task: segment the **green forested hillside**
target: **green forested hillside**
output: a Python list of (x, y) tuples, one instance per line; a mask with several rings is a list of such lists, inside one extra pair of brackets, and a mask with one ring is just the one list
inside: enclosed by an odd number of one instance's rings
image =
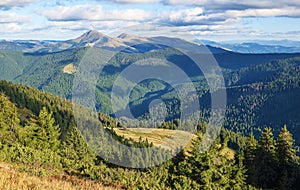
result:
[[(70, 110), (70, 103), (46, 93), (40, 92), (32, 88), (13, 84), (1, 81), (0, 116), (0, 149), (1, 161), (9, 162), (17, 164), (27, 172), (37, 175), (51, 175), (49, 168), (55, 173), (55, 171), (64, 171), (68, 174), (80, 177), (87, 177), (109, 185), (123, 186), (127, 189), (138, 188), (157, 188), (168, 189), (175, 185), (178, 189), (183, 186), (197, 188), (206, 183), (198, 183), (187, 177), (182, 178), (183, 181), (177, 182), (177, 175), (171, 171), (175, 167), (174, 163), (184, 158), (183, 155), (178, 160), (170, 161), (165, 164), (149, 169), (134, 170), (121, 168), (111, 165), (110, 161), (103, 160), (88, 147), (74, 124)], [(154, 146), (144, 141), (136, 142), (115, 136), (121, 142), (131, 146), (143, 147)], [(130, 162), (136, 162), (127, 154), (115, 150), (111, 155), (118, 155)], [(24, 108), (34, 115), (28, 115), (26, 121), (20, 122)], [(103, 123), (109, 128), (115, 126), (114, 122), (108, 120)], [(224, 178), (226, 174), (229, 181), (235, 179), (231, 176), (224, 173)], [(236, 163), (225, 158), (224, 162)], [(216, 186), (223, 186), (216, 182)], [(109, 147), (110, 143), (105, 145)], [(217, 154), (214, 156), (222, 156)]]
[(8, 51), (1, 50), (0, 53), (0, 75), (0, 79), (11, 80), (12, 80), (19, 75), (21, 75), (23, 70), (26, 66), (30, 64), (31, 60), (31, 59), (26, 57), (22, 52)]
[(263, 128), (267, 127), (271, 127), (277, 135), (279, 132), (281, 127), (286, 123), (296, 139), (296, 144), (300, 143), (298, 126), (299, 128), (299, 110), (300, 102), (298, 101), (299, 91), (299, 83), (300, 79), (299, 72), (300, 60), (298, 57), (284, 60), (273, 61), (269, 63), (257, 65), (252, 67), (231, 73), (232, 76), (236, 74), (237, 82), (227, 89), (228, 98), (227, 121), (224, 125), (231, 129), (247, 133), (251, 132), (251, 131), (258, 135)]
[[(264, 127), (270, 127), (274, 129), (274, 133), (278, 134), (281, 127), (286, 124), (295, 136), (297, 144), (300, 144), (300, 135), (298, 131), (299, 123), (298, 99), (299, 89), (299, 54), (241, 54), (231, 52), (219, 53), (214, 55), (219, 64), (222, 68), (227, 89), (227, 117), (224, 127), (247, 134), (253, 132), (257, 138)], [(41, 54), (26, 54), (18, 52), (8, 51), (1, 51), (0, 65), (2, 68), (0, 78), (34, 87), (42, 91), (46, 91), (64, 98), (70, 99), (72, 95), (73, 80), (76, 73), (63, 73), (65, 66), (72, 64), (76, 69), (88, 48), (72, 49), (55, 53)], [(99, 75), (99, 79), (96, 86), (96, 108), (100, 111), (104, 112), (108, 114), (113, 114), (110, 102), (111, 89), (120, 72), (138, 60), (150, 58), (159, 58), (173, 62), (181, 69), (186, 72), (193, 82), (199, 94), (202, 111), (205, 118), (209, 117), (210, 101), (210, 94), (206, 81), (190, 59), (177, 50), (170, 48), (164, 48), (164, 49), (142, 53), (127, 53), (123, 52), (117, 53), (103, 69)], [(157, 99), (162, 99), (166, 105), (168, 111), (167, 120), (172, 120), (180, 116), (180, 112), (179, 107), (180, 103), (179, 99), (174, 90), (170, 85), (159, 80), (145, 80), (135, 86), (130, 95), (130, 100), (129, 105), (134, 116), (137, 117), (145, 117), (149, 116), (148, 106), (151, 101)], [(125, 78), (124, 84), (127, 82)]]
[[(33, 175), (50, 177), (62, 172), (75, 177), (89, 179), (107, 186), (128, 189), (254, 189), (259, 188), (274, 189), (297, 189), (300, 176), (299, 162), (293, 142), (293, 138), (285, 125), (274, 139), (271, 129), (265, 128), (257, 142), (252, 135), (248, 138), (227, 130), (222, 130), (221, 134), (207, 151), (201, 152), (199, 147), (202, 142), (203, 133), (199, 132), (193, 142), (187, 156), (183, 151), (179, 151), (177, 156), (164, 163), (151, 168), (130, 169), (111, 164), (111, 160), (103, 160), (101, 156), (87, 145), (82, 135), (76, 127), (74, 120), (70, 102), (32, 88), (1, 81), (0, 110), (0, 161), (14, 164), (21, 171)], [(110, 129), (118, 127), (115, 121), (104, 114), (100, 114), (103, 125), (109, 133), (121, 143), (136, 147), (151, 147), (147, 140), (136, 141), (118, 136)], [(109, 152), (114, 157), (118, 157), (133, 164), (137, 164), (128, 153), (116, 149)], [(228, 147), (235, 151), (235, 156), (228, 155)], [(86, 120), (91, 121), (84, 126), (92, 125), (92, 121), (87, 114)], [(108, 155), (110, 144), (98, 144), (107, 147)], [(101, 130), (97, 130), (98, 133), (101, 137)], [(160, 155), (159, 147), (156, 154)], [(156, 160), (159, 158), (151, 158), (151, 161)], [(147, 162), (146, 157), (142, 159)]]

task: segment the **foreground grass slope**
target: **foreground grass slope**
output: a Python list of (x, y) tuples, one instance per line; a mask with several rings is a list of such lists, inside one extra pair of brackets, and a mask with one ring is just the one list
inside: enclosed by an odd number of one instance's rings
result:
[(0, 163), (0, 189), (3, 190), (9, 189), (10, 190), (42, 190), (40, 189), (47, 190), (82, 190), (86, 189), (105, 190), (110, 190), (119, 189), (116, 187), (108, 187), (94, 181), (86, 179), (80, 179), (76, 177), (62, 174), (58, 175), (43, 177), (33, 176), (27, 173), (19, 172), (15, 166), (5, 163)]

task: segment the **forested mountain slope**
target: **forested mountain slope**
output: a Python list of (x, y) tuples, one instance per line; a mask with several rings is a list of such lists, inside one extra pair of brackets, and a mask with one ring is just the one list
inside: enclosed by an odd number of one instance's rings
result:
[[(22, 171), (33, 175), (50, 177), (64, 172), (69, 175), (75, 176), (81, 178), (88, 178), (110, 187), (130, 189), (136, 188), (141, 189), (159, 188), (164, 189), (179, 188), (198, 189), (205, 186), (220, 188), (227, 186), (223, 181), (223, 179), (240, 188), (247, 187), (244, 176), (236, 176), (232, 174), (239, 172), (243, 175), (245, 171), (237, 165), (238, 161), (227, 156), (222, 150), (227, 149), (227, 142), (222, 146), (219, 145), (220, 141), (216, 141), (212, 148), (209, 152), (203, 153), (196, 151), (189, 152), (194, 156), (189, 158), (184, 155), (182, 151), (175, 157), (164, 163), (156, 166), (152, 168), (128, 169), (120, 167), (111, 163), (112, 160), (104, 160), (99, 156), (86, 143), (77, 129), (70, 111), (70, 102), (55, 97), (47, 93), (38, 91), (32, 88), (1, 81), (0, 88), (2, 92), (0, 96), (0, 161), (12, 163)], [(116, 135), (111, 130), (111, 135), (122, 143), (131, 146), (148, 148), (153, 145), (141, 140), (137, 142), (129, 139), (125, 139)], [(137, 164), (129, 154), (114, 149), (111, 153), (116, 157)], [(199, 180), (195, 174), (200, 175), (205, 173), (207, 164), (213, 167), (208, 171), (222, 176), (222, 178), (215, 178), (208, 176)], [(117, 127), (113, 119), (108, 117), (104, 119), (103, 125), (108, 128)], [(205, 159), (209, 158), (212, 162), (203, 163), (203, 168), (199, 170), (199, 165), (193, 164), (195, 159)], [(183, 173), (182, 167), (187, 167), (197, 169), (192, 175)], [(197, 151), (201, 138), (201, 134), (197, 134), (200, 136), (193, 142), (193, 149)], [(158, 160), (153, 156), (148, 160), (143, 156), (144, 161), (149, 161)], [(232, 139), (227, 133), (223, 133), (223, 138)], [(110, 144), (101, 144), (101, 146), (108, 146), (108, 152)], [(160, 149), (156, 149), (156, 155), (160, 154)], [(219, 166), (226, 166), (226, 173), (224, 169)], [(91, 125), (91, 121), (85, 125)], [(100, 136), (102, 131), (98, 131)], [(221, 160), (217, 162), (213, 160)]]
[[(274, 137), (271, 129), (267, 128), (261, 133), (259, 139), (255, 140), (253, 136), (243, 137), (236, 133), (226, 130), (222, 130), (220, 135), (206, 152), (201, 152), (199, 148), (202, 142), (203, 133), (199, 131), (197, 139), (193, 140), (191, 149), (188, 156), (181, 151), (173, 158), (166, 162), (151, 168), (130, 169), (117, 166), (113, 164), (108, 160), (104, 160), (93, 151), (86, 143), (72, 121), (73, 116), (70, 110), (70, 102), (60, 99), (49, 94), (32, 88), (1, 81), (0, 88), (2, 92), (0, 96), (0, 161), (14, 164), (15, 169), (29, 174), (16, 174), (14, 170), (10, 170), (10, 165), (5, 171), (8, 175), (14, 174), (14, 181), (5, 182), (6, 187), (18, 187), (17, 185), (23, 178), (18, 177), (30, 175), (42, 177), (45, 183), (49, 178), (52, 182), (60, 180), (56, 187), (61, 189), (61, 185), (68, 185), (70, 181), (74, 186), (83, 187), (99, 187), (106, 186), (110, 189), (204, 189), (232, 189), (298, 189), (300, 176), (299, 158), (296, 154), (292, 136), (285, 125), (281, 130), (279, 134)], [(131, 146), (144, 147), (153, 146), (144, 141), (137, 142), (119, 137), (112, 133), (121, 143)], [(114, 150), (113, 154), (129, 161), (133, 161), (130, 155)], [(116, 127), (112, 118), (107, 117), (103, 123), (107, 128)], [(37, 187), (41, 186), (38, 179), (34, 176), (35, 182), (26, 181)], [(228, 154), (228, 146), (234, 150), (234, 156)], [(2, 182), (0, 177), (0, 186)]]
[[(241, 132), (248, 133), (260, 134), (260, 130), (267, 126), (274, 128), (274, 133), (278, 133), (283, 124), (287, 124), (289, 129), (295, 134), (297, 144), (300, 144), (300, 136), (298, 133), (299, 123), (298, 119), (299, 115), (297, 98), (299, 94), (299, 54), (240, 54), (231, 52), (213, 54), (221, 68), (222, 68), (227, 89), (227, 118), (224, 124), (226, 128)], [(71, 99), (73, 82), (76, 71), (80, 63), (88, 48), (77, 48), (53, 53), (25, 53), (3, 50), (0, 53), (0, 59), (1, 71), (0, 78), (14, 82), (29, 85), (40, 90), (49, 92), (64, 98)], [(180, 52), (171, 48), (166, 48), (153, 51), (141, 53), (132, 53), (120, 52), (115, 55), (99, 75), (99, 80), (96, 87), (96, 108), (100, 111), (104, 112), (108, 114), (112, 114), (110, 103), (110, 94), (113, 83), (122, 70), (140, 59), (155, 58), (160, 58), (173, 62), (188, 74), (191, 78), (199, 93), (201, 105), (205, 117), (209, 117), (210, 99), (207, 83), (202, 74), (197, 71), (192, 61)], [(165, 83), (155, 80), (148, 80), (141, 83), (136, 86), (131, 94), (130, 105), (133, 114), (137, 117), (147, 116), (149, 114), (148, 105), (154, 99), (162, 98), (166, 103), (169, 111), (169, 115), (167, 119), (171, 120), (179, 116), (178, 110), (174, 109), (178, 103), (176, 96), (173, 89)], [(68, 119), (57, 118), (62, 122), (68, 122)], [(35, 107), (36, 115), (39, 109)], [(69, 113), (64, 117), (69, 118)]]

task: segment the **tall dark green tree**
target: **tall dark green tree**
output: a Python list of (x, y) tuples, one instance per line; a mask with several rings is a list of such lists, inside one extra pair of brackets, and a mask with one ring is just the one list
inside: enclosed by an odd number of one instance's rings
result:
[(273, 134), (270, 128), (265, 128), (261, 135), (261, 136), (258, 142), (258, 147), (257, 147), (255, 163), (257, 168), (257, 173), (256, 173), (258, 180), (258, 187), (263, 188), (273, 188), (277, 186), (277, 172), (276, 174), (277, 166), (277, 161), (275, 149), (275, 141), (273, 135)]
[(278, 136), (276, 145), (276, 149), (279, 163), (281, 166), (285, 166), (293, 164), (297, 161), (296, 151), (294, 147), (294, 141), (292, 135), (287, 129), (286, 125), (284, 125), (284, 126), (281, 130), (280, 134)]
[(64, 142), (62, 142), (61, 146), (60, 155), (62, 158), (62, 164), (66, 171), (70, 173), (76, 172), (80, 169), (82, 173), (84, 170), (93, 165), (96, 158), (96, 156), (92, 151), (87, 145), (80, 133), (76, 127), (73, 128), (73, 129), (69, 131)]
[(278, 136), (276, 145), (276, 149), (278, 160), (279, 166), (278, 170), (279, 176), (279, 180), (280, 188), (283, 189), (287, 189), (291, 188), (294, 179), (297, 178), (297, 173), (298, 158), (296, 154), (296, 151), (294, 147), (294, 141), (292, 135), (287, 129), (286, 125), (284, 125), (284, 126), (281, 130), (280, 134)]
[(0, 96), (0, 142), (5, 143), (9, 142), (12, 143), (16, 141), (17, 141), (18, 135), (17, 136), (18, 133), (20, 121), (18, 117), (18, 111), (16, 106), (9, 99), (4, 93), (1, 93)]
[(53, 117), (52, 116), (52, 112), (48, 112), (44, 106), (42, 110), (41, 110), (37, 119), (32, 119), (24, 129), (25, 130), (24, 134), (25, 134), (24, 140), (23, 140), (27, 146), (31, 146), (37, 149), (44, 149), (57, 150), (60, 144), (60, 139), (59, 141), (60, 134), (60, 130), (58, 126), (59, 125), (54, 125), (55, 121)]
[(201, 138), (199, 138), (193, 142), (193, 148), (188, 158), (179, 164), (177, 172), (181, 175), (184, 175), (195, 181), (200, 184), (202, 189), (229, 189), (234, 187), (236, 189), (245, 189), (245, 170), (240, 161), (240, 159), (232, 159), (228, 158), (228, 155), (223, 155), (220, 153), (222, 149), (228, 147), (222, 147), (217, 141), (212, 145), (208, 151), (202, 152), (199, 148), (201, 142)]
[(246, 176), (247, 174), (247, 182), (250, 184), (257, 184), (257, 174), (256, 176), (257, 170), (255, 162), (256, 156), (257, 142), (252, 134), (250, 137), (248, 138), (247, 139), (244, 151), (244, 164), (247, 169)]

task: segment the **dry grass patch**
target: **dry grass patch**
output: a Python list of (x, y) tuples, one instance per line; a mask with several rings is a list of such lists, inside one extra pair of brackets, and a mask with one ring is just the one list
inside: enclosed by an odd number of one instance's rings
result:
[(72, 74), (76, 73), (77, 69), (72, 63), (67, 65), (63, 68), (63, 72), (67, 74)]
[(128, 139), (132, 138), (133, 140), (138, 141), (140, 137), (144, 140), (146, 140), (147, 139), (149, 143), (153, 143), (153, 145), (159, 147), (170, 150), (176, 150), (176, 148), (184, 147), (186, 151), (190, 149), (191, 147), (191, 140), (195, 138), (197, 138), (197, 136), (189, 132), (178, 130), (159, 129), (155, 128), (129, 128), (125, 130), (121, 129), (116, 129), (115, 127), (115, 131), (119, 136), (123, 136)]
[(0, 163), (0, 189), (3, 190), (84, 190), (88, 189), (103, 190), (111, 190), (118, 189), (115, 187), (106, 187), (103, 185), (94, 181), (85, 179), (81, 179), (73, 176), (62, 175), (58, 175), (47, 177), (43, 177), (31, 176), (27, 174), (16, 171), (13, 166), (9, 165), (5, 163)]

